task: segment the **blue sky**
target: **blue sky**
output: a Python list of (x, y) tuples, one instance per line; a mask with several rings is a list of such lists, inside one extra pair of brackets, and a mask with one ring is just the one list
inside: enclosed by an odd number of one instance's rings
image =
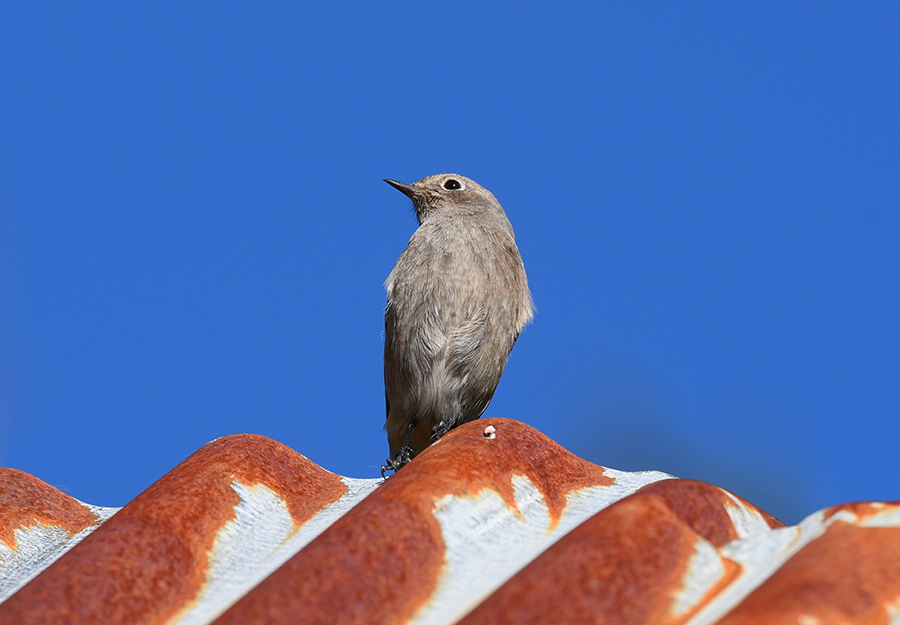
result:
[(656, 469), (720, 484), (791, 523), (819, 508), (847, 501), (900, 498), (900, 215), (900, 9), (895, 3), (577, 4), (465, 3), (302, 6), (298, 4), (24, 4), (0, 9), (2, 171), (0, 175), (0, 464), (25, 470), (91, 504), (123, 505), (207, 441), (229, 433), (254, 432), (275, 438), (337, 474), (374, 478), (386, 456), (382, 368), (383, 282), (416, 225), (409, 201), (381, 179), (411, 181), (440, 172), (460, 172), (495, 192), (515, 228), (539, 313), (516, 346), (488, 414), (526, 421), (581, 457), (621, 470)]

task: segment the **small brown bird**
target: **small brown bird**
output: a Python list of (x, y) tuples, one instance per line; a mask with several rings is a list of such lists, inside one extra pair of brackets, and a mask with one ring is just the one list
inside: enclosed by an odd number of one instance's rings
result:
[(384, 367), (387, 418), (385, 423), (391, 455), (382, 471), (399, 469), (418, 453), (454, 427), (480, 417), (491, 400), (502, 375), (508, 356), (520, 333), (533, 316), (533, 302), (511, 224), (494, 195), (470, 179), (454, 174), (428, 176), (410, 185), (384, 179), (412, 200), (419, 225), (385, 282), (388, 298), (385, 314), (385, 340)]

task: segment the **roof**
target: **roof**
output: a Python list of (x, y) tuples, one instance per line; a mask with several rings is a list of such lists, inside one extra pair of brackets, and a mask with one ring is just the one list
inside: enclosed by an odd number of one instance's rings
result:
[(897, 623), (900, 616), (900, 503), (850, 503), (816, 512), (790, 528), (738, 496), (713, 485), (656, 472), (620, 472), (581, 460), (531, 427), (513, 420), (490, 418), (457, 427), (388, 480), (338, 477), (273, 439), (249, 434), (230, 435), (205, 445), (121, 509), (89, 506), (20, 470), (0, 469), (0, 623), (202, 624), (271, 623), (689, 623), (693, 625), (717, 623)]

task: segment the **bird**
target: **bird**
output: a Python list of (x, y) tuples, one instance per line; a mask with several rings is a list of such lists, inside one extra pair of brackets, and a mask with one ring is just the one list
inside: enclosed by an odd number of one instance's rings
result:
[(524, 327), (534, 318), (534, 304), (514, 232), (503, 208), (492, 193), (474, 181), (458, 174), (437, 174), (408, 185), (388, 178), (383, 180), (410, 198), (419, 224), (384, 283), (388, 295), (385, 311), (384, 371), (387, 433), (390, 455), (381, 472), (399, 470), (415, 456), (454, 427), (481, 417), (495, 393), (510, 353)]

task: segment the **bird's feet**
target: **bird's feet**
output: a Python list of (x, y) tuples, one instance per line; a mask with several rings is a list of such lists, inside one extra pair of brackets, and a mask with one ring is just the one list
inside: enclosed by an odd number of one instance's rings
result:
[(443, 421), (441, 421), (432, 428), (432, 432), (430, 440), (430, 443), (434, 443), (448, 432), (452, 428), (449, 424)]
[(389, 470), (396, 472), (403, 466), (411, 461), (413, 454), (412, 450), (408, 446), (404, 445), (398, 452), (393, 459), (387, 459), (385, 465), (382, 465), (381, 470), (382, 477), (386, 478), (385, 473)]

